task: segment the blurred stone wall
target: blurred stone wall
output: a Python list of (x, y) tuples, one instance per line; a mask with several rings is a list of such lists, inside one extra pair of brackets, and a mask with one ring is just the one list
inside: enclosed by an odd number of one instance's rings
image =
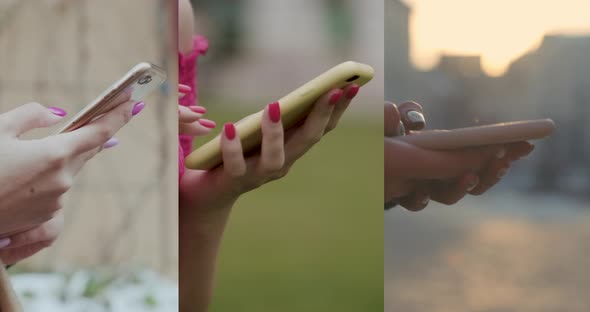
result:
[[(24, 0), (8, 1), (0, 1), (0, 111), (5, 111), (27, 102), (36, 101), (48, 106), (60, 106), (73, 115), (135, 64), (145, 60), (168, 68), (172, 81), (176, 81), (176, 52), (171, 50), (170, 8), (166, 1), (151, 0), (103, 1), (78, 0), (28, 1)], [(69, 193), (65, 202), (66, 224), (63, 234), (55, 245), (25, 262), (33, 267), (54, 269), (109, 265), (128, 267), (148, 267), (164, 273), (173, 278), (177, 276), (177, 173), (176, 110), (174, 100), (165, 94), (165, 87), (159, 93), (150, 97), (145, 110), (117, 135), (121, 142), (120, 146), (103, 152), (90, 162), (79, 176), (74, 187)], [(34, 136), (46, 135), (50, 131), (37, 131)]]

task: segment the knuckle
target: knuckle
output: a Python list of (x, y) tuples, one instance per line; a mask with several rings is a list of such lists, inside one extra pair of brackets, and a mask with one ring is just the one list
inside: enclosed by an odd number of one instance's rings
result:
[(229, 169), (229, 174), (234, 178), (240, 178), (244, 176), (246, 171), (241, 168), (234, 168), (230, 170)]
[(47, 108), (39, 103), (35, 102), (31, 102), (24, 105), (24, 109), (30, 112), (29, 116), (32, 116), (31, 121), (36, 124), (42, 124), (44, 120), (45, 120), (47, 116), (51, 115), (51, 114)]
[(123, 125), (129, 122), (132, 118), (132, 108), (125, 110), (121, 112), (120, 111), (120, 117)]
[(273, 172), (278, 171), (284, 166), (284, 158), (282, 153), (281, 153), (276, 157), (274, 157), (269, 161), (268, 166), (269, 170), (272, 170)]
[(454, 198), (450, 199), (445, 199), (440, 201), (440, 203), (441, 203), (445, 205), (450, 206), (455, 204), (460, 200), (457, 198)]
[(310, 132), (306, 134), (305, 138), (307, 143), (311, 145), (314, 145), (318, 143), (321, 139), (324, 133), (317, 131), (313, 132)]
[(63, 204), (58, 200), (51, 202), (44, 206), (45, 210), (40, 213), (39, 216), (36, 221), (37, 224), (43, 224), (50, 221), (56, 217), (59, 213), (59, 211), (63, 208)]
[(26, 104), (25, 103), (24, 107), (29, 110), (36, 111), (34, 112), (39, 112), (46, 111), (46, 109), (44, 106), (37, 102), (30, 102)]
[(283, 131), (282, 127), (274, 127), (273, 129), (264, 134), (268, 141), (275, 143), (283, 143), (283, 139), (284, 135), (283, 136)]
[(236, 161), (232, 163), (234, 164), (229, 166), (224, 166), (224, 171), (228, 173), (232, 178), (240, 178), (246, 175), (246, 170), (245, 166), (240, 163)]
[(283, 169), (276, 171), (272, 177), (273, 180), (276, 180), (284, 178), (288, 173), (290, 168), (283, 168)]
[(43, 248), (47, 248), (51, 246), (52, 246), (56, 239), (54, 238), (50, 239), (43, 240), (38, 243), (37, 243), (39, 247), (43, 249)]
[(46, 222), (54, 218), (55, 214), (63, 208), (63, 203), (62, 205), (61, 201), (55, 201), (55, 202), (51, 204), (47, 207), (48, 211), (48, 214), (44, 216), (43, 221), (44, 222)]
[(66, 148), (53, 148), (48, 150), (47, 161), (50, 166), (57, 169), (62, 168), (65, 166), (68, 158), (68, 153)]
[(96, 132), (96, 135), (97, 141), (104, 142), (108, 141), (111, 137), (112, 135), (111, 130), (106, 126), (102, 126), (104, 127), (99, 127)]
[(54, 183), (54, 187), (57, 192), (61, 194), (65, 193), (66, 192), (72, 187), (73, 183), (73, 179), (70, 175), (62, 174), (57, 177), (55, 182)]
[(334, 123), (330, 122), (326, 127), (326, 132), (329, 132), (336, 128), (336, 123)]

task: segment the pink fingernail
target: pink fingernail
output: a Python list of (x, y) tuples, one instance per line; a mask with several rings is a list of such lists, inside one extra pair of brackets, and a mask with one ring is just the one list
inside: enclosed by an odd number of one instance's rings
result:
[(58, 116), (63, 117), (67, 115), (67, 112), (64, 110), (60, 108), (56, 107), (48, 107), (48, 111), (49, 109), (53, 114)]
[(360, 86), (356, 85), (353, 85), (348, 91), (346, 95), (347, 100), (348, 99), (351, 99), (355, 97), (359, 91), (360, 90)]
[(178, 87), (178, 92), (183, 93), (188, 93), (192, 91), (192, 89), (191, 87), (187, 85), (179, 84)]
[(10, 245), (11, 241), (10, 238), (3, 238), (1, 239), (0, 240), (0, 249), (4, 248)]
[(268, 112), (269, 118), (272, 122), (277, 123), (281, 120), (281, 115), (280, 106), (278, 102), (275, 102), (268, 105)]
[(119, 144), (120, 141), (116, 138), (114, 137), (110, 139), (104, 144), (103, 143), (103, 148), (106, 149), (111, 148)]
[(144, 109), (145, 105), (146, 104), (142, 101), (135, 104), (132, 110), (132, 116), (134, 116), (138, 114)]
[(330, 97), (329, 100), (329, 104), (331, 105), (335, 105), (341, 98), (343, 94), (343, 91), (340, 89), (339, 89), (333, 93)]
[(200, 119), (198, 122), (203, 126), (207, 128), (208, 128), (212, 129), (216, 127), (216, 123), (213, 121), (206, 119)]
[(234, 139), (236, 135), (236, 131), (235, 127), (233, 123), (226, 123), (224, 126), (224, 132), (228, 140), (230, 140), (230, 141)]
[(204, 114), (207, 112), (206, 108), (201, 106), (189, 106), (188, 108), (192, 111), (197, 113)]

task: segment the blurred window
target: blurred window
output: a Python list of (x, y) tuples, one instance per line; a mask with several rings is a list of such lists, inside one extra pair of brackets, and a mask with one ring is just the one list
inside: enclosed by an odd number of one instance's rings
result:
[(328, 37), (330, 38), (332, 49), (334, 49), (336, 54), (342, 55), (347, 53), (350, 49), (352, 44), (354, 27), (353, 26), (353, 13), (349, 1), (345, 0), (324, 0), (326, 11), (326, 24), (328, 32)]
[(240, 52), (242, 38), (244, 37), (242, 23), (244, 1), (240, 0), (190, 0), (193, 4), (194, 8), (207, 12), (207, 22), (213, 26), (214, 31), (211, 34), (210, 42), (215, 42), (215, 48), (212, 52), (211, 57), (222, 60), (233, 57)]

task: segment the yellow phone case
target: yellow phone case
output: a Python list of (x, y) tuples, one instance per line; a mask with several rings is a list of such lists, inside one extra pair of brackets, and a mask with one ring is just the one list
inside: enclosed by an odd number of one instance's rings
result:
[[(362, 86), (371, 80), (375, 74), (373, 68), (365, 64), (349, 61), (340, 64), (330, 69), (279, 100), (283, 128), (288, 129), (304, 119), (311, 110), (314, 102), (322, 95), (334, 88), (343, 88), (350, 84), (354, 83)], [(219, 135), (192, 152), (185, 160), (186, 167), (190, 169), (210, 170), (222, 164), (222, 158), (220, 144), (220, 137)], [(264, 110), (258, 112), (248, 116), (236, 123), (236, 128), (241, 140), (243, 150), (245, 154), (259, 147), (261, 143), (261, 124)]]

